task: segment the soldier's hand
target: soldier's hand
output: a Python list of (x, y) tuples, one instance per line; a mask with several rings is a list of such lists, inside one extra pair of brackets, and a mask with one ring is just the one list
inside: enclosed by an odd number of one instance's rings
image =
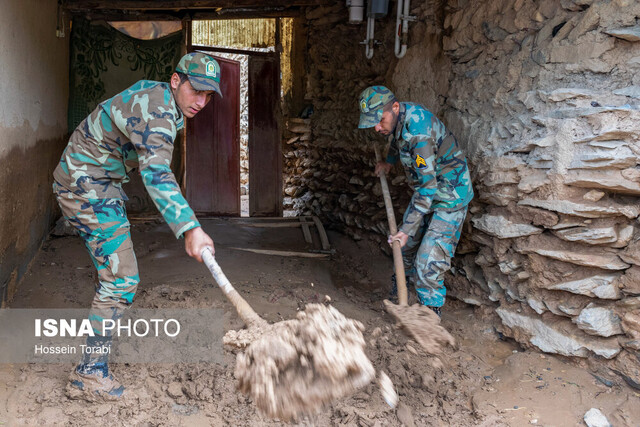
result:
[(400, 247), (404, 247), (406, 245), (409, 236), (403, 232), (399, 230), (396, 234), (392, 235), (390, 235), (388, 239), (388, 243), (392, 246), (394, 241), (399, 241), (400, 243)]
[(201, 254), (205, 247), (210, 247), (213, 255), (215, 252), (214, 243), (210, 236), (203, 231), (201, 227), (197, 227), (184, 232), (185, 242), (185, 250), (188, 255), (196, 259), (197, 261), (202, 262)]
[(375, 175), (379, 175), (382, 170), (385, 174), (388, 175), (392, 167), (393, 166), (389, 163), (385, 162), (378, 162), (375, 167), (374, 171)]

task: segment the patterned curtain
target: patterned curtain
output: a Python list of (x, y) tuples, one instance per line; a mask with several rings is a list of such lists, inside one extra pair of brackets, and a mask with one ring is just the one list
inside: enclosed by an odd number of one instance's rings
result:
[(74, 18), (71, 36), (70, 85), (68, 120), (68, 126), (70, 134), (84, 118), (102, 101), (115, 95), (139, 80), (144, 79), (160, 81), (168, 81), (180, 58), (183, 44), (182, 31), (154, 40), (141, 40), (125, 35), (104, 22), (93, 22), (80, 18)]

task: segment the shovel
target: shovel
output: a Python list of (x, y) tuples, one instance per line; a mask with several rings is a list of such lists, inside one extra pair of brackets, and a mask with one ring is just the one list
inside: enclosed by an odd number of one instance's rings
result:
[[(392, 247), (399, 305), (395, 305), (387, 299), (383, 301), (386, 309), (396, 320), (409, 336), (417, 341), (427, 353), (436, 356), (441, 355), (444, 344), (455, 345), (455, 340), (440, 324), (440, 317), (430, 309), (418, 303), (411, 306), (408, 305), (408, 297), (405, 273), (400, 242), (395, 239), (392, 243)], [(397, 233), (397, 225), (387, 181), (383, 171), (379, 175), (387, 216), (390, 233), (393, 235)], [(381, 161), (380, 151), (378, 145), (374, 145), (377, 163)]]
[[(402, 254), (401, 246), (399, 241), (395, 240), (392, 243), (392, 247), (394, 266), (396, 277), (397, 290), (399, 305), (404, 306), (408, 305), (408, 293), (406, 285), (406, 279)], [(380, 173), (379, 176), (385, 205), (390, 233), (392, 235), (396, 234), (398, 230), (389, 189), (385, 173)], [(374, 147), (375, 151), (376, 161), (380, 163), (381, 157), (379, 148), (377, 144)]]
[(224, 338), (224, 343), (246, 348), (244, 352), (237, 355), (235, 375), (238, 380), (238, 389), (251, 397), (260, 411), (267, 416), (285, 421), (296, 419), (299, 415), (313, 413), (333, 401), (344, 397), (369, 383), (375, 376), (375, 369), (364, 351), (366, 344), (362, 333), (364, 326), (359, 322), (345, 317), (333, 307), (317, 304), (309, 304), (293, 319), (270, 324), (260, 317), (233, 287), (218, 264), (209, 248), (204, 248), (202, 258), (222, 291), (237, 311), (248, 329), (240, 331), (230, 331)]

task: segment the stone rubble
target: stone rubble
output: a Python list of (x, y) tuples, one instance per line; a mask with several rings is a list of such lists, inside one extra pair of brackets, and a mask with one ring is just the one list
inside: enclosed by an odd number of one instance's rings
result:
[(588, 334), (609, 337), (614, 335), (618, 335), (623, 333), (620, 323), (620, 319), (611, 308), (599, 307), (592, 303), (583, 309), (577, 317), (573, 318), (574, 323)]
[(599, 410), (595, 408), (592, 408), (584, 414), (584, 421), (587, 427), (610, 427), (611, 425), (605, 415)]

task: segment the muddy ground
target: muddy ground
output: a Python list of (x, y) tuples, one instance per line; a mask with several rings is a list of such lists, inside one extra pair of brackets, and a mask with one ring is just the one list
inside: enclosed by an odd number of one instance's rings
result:
[[(262, 228), (248, 227), (231, 220), (203, 220), (203, 226), (215, 239), (217, 260), (233, 284), (261, 316), (271, 323), (291, 318), (309, 302), (323, 302), (328, 294), (333, 305), (347, 316), (364, 322), (369, 357), (377, 368), (388, 373), (400, 396), (398, 408), (389, 408), (374, 383), (316, 415), (299, 420), (300, 425), (393, 426), (397, 425), (514, 426), (530, 425), (581, 426), (584, 413), (592, 407), (599, 408), (615, 426), (640, 424), (640, 395), (615, 378), (607, 386), (576, 363), (523, 348), (498, 334), (489, 322), (490, 316), (456, 301), (449, 301), (443, 313), (443, 324), (457, 339), (459, 347), (445, 351), (445, 369), (434, 369), (418, 345), (396, 329), (380, 303), (387, 295), (392, 261), (367, 242), (354, 242), (337, 233), (328, 233), (336, 254), (326, 259), (271, 256), (230, 249), (236, 247), (299, 251), (308, 249), (300, 229)], [(225, 365), (197, 364), (184, 365), (116, 364), (112, 370), (127, 387), (127, 398), (115, 403), (90, 404), (66, 399), (64, 388), (72, 364), (0, 365), (0, 425), (140, 425), (144, 426), (279, 425), (283, 423), (260, 416), (250, 400), (235, 391), (234, 367), (235, 355), (229, 350), (225, 352)], [(166, 226), (158, 221), (140, 221), (133, 224), (133, 237), (142, 279), (135, 301), (136, 308), (221, 308), (225, 310), (224, 329), (239, 329), (243, 324), (214, 284), (206, 267), (189, 258)], [(70, 236), (47, 239), (10, 306), (14, 308), (82, 308), (90, 305), (95, 274), (79, 238)]]

